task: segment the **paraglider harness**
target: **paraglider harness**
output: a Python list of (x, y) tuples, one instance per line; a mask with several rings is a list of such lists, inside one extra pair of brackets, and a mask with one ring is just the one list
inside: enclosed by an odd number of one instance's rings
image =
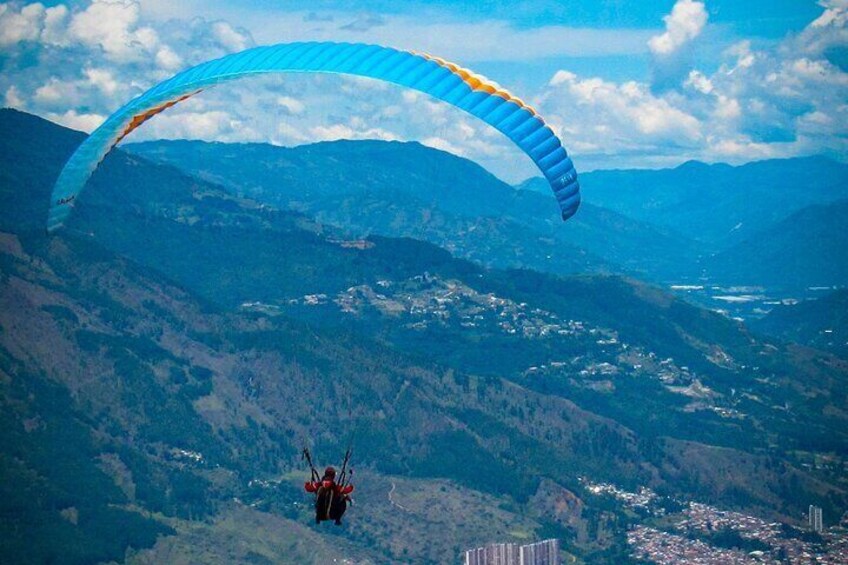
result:
[(327, 476), (321, 477), (314, 464), (308, 447), (303, 449), (302, 458), (308, 462), (311, 473), (311, 483), (321, 485), (315, 492), (315, 501), (316, 523), (327, 520), (333, 520), (336, 525), (340, 525), (342, 516), (346, 510), (348, 502), (352, 503), (352, 499), (344, 491), (349, 486), (353, 473), (353, 469), (347, 469), (352, 453), (352, 448), (348, 447), (344, 459), (338, 482), (333, 479), (329, 486), (325, 486), (327, 481)]

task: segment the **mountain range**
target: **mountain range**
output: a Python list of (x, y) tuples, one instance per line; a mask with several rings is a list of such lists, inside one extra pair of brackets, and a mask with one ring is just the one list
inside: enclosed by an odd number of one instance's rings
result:
[(173, 165), (190, 174), (215, 183), (235, 193), (279, 208), (301, 211), (326, 224), (339, 226), (358, 237), (376, 234), (394, 237), (409, 237), (434, 243), (461, 257), (486, 265), (503, 268), (529, 268), (560, 274), (591, 272), (624, 272), (675, 278), (692, 259), (695, 251), (688, 240), (662, 228), (655, 228), (611, 211), (584, 204), (578, 217), (563, 224), (553, 197), (514, 189), (472, 162), (414, 143), (368, 141), (321, 143), (288, 149), (264, 144), (228, 144), (185, 141), (162, 141), (128, 145), (130, 152)]
[(658, 283), (708, 283), (738, 286), (756, 285), (789, 289), (848, 283), (848, 235), (837, 227), (844, 223), (844, 208), (839, 201), (848, 197), (848, 166), (821, 157), (765, 161), (737, 167), (690, 162), (672, 170), (597, 171), (581, 175), (584, 201), (579, 215), (562, 225), (546, 181), (534, 178), (516, 188), (506, 185), (475, 164), (460, 158), (413, 143), (367, 141), (325, 143), (289, 148), (260, 144), (229, 144), (188, 141), (159, 141), (128, 145), (131, 152), (175, 166), (192, 175), (214, 182), (234, 193), (283, 209), (297, 210), (361, 236), (373, 234), (426, 240), (477, 263), (503, 268), (527, 268), (557, 274), (593, 273), (622, 273)]
[[(67, 228), (49, 237), (43, 229), (52, 181), (83, 135), (20, 112), (0, 110), (0, 396), (4, 428), (0, 465), (5, 491), (0, 500), (1, 551), (13, 560), (180, 562), (220, 560), (267, 563), (282, 555), (307, 563), (349, 558), (364, 562), (454, 562), (462, 549), (493, 541), (560, 537), (566, 552), (585, 562), (626, 562), (625, 530), (640, 517), (622, 508), (595, 500), (584, 485), (587, 477), (633, 489), (648, 485), (666, 496), (699, 500), (792, 522), (813, 502), (835, 516), (848, 505), (848, 490), (841, 466), (846, 450), (846, 361), (827, 353), (756, 336), (741, 324), (631, 278), (599, 273), (571, 276), (494, 266), (410, 237), (367, 236), (314, 218), (311, 205), (294, 210), (122, 150), (111, 153), (81, 196)], [(299, 449), (308, 442), (322, 461), (334, 461), (351, 441), (355, 448), (357, 498), (343, 529), (311, 528)], [(378, 150), (431, 155), (420, 146), (377, 144)], [(467, 197), (447, 205), (457, 217), (472, 217)], [(335, 180), (339, 188), (364, 182), (352, 170)], [(351, 153), (358, 143), (319, 146), (323, 152)], [(492, 179), (494, 188), (521, 204), (521, 193)], [(437, 205), (426, 197), (416, 211)]]
[(709, 260), (708, 270), (719, 280), (749, 282), (770, 286), (794, 289), (808, 287), (842, 285), (848, 281), (848, 238), (845, 228), (848, 223), (848, 199), (826, 204), (811, 205), (795, 212), (785, 219), (719, 253)]
[(723, 249), (745, 240), (785, 219), (806, 206), (831, 203), (848, 197), (848, 165), (823, 157), (762, 160), (738, 166), (690, 161), (672, 169), (658, 170), (600, 170), (581, 175), (581, 184), (586, 200), (638, 220), (665, 227), (718, 249)]

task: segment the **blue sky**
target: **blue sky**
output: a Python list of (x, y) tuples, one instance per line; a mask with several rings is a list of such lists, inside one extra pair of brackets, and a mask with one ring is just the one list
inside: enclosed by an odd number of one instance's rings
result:
[[(205, 60), (256, 45), (299, 40), (363, 41), (431, 52), (486, 75), (535, 105), (562, 137), (580, 169), (673, 166), (689, 159), (738, 163), (765, 158), (825, 154), (845, 161), (848, 153), (848, 0), (673, 0), (651, 1), (597, 0), (499, 0), (486, 2), (369, 0), (361, 2), (270, 0), (84, 0), (67, 2), (0, 3), (0, 94), (4, 103), (89, 132), (122, 103), (178, 71)], [(290, 145), (342, 138), (414, 140), (472, 158), (510, 182), (535, 174), (531, 164), (495, 131), (460, 112), (415, 93), (366, 80), (321, 76), (278, 76), (216, 88), (153, 119), (126, 141), (165, 137), (267, 142)]]

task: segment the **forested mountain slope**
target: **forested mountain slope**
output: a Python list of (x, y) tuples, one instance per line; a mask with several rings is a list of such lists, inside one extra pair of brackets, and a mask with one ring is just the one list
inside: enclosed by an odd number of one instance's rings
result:
[(654, 227), (584, 201), (579, 214), (564, 224), (549, 188), (542, 194), (514, 189), (466, 159), (414, 143), (367, 141), (339, 141), (289, 148), (260, 144), (228, 144), (187, 141), (162, 141), (128, 145), (129, 151), (176, 166), (184, 171), (219, 184), (239, 194), (282, 208), (302, 211), (327, 224), (340, 226), (357, 235), (375, 234), (424, 240), (485, 265), (504, 268), (520, 267), (562, 274), (586, 272), (626, 272), (657, 280), (677, 277), (692, 270), (698, 254), (689, 240), (666, 229)]
[[(834, 514), (847, 506), (844, 478), (828, 468), (802, 468), (809, 453), (845, 454), (845, 363), (826, 354), (761, 342), (738, 323), (696, 308), (642, 283), (611, 276), (558, 277), (524, 270), (489, 270), (421, 241), (381, 237), (358, 239), (297, 213), (278, 211), (173, 169), (118, 152), (109, 157), (81, 198), (67, 229), (49, 237), (42, 228), (52, 181), (81, 136), (28, 115), (5, 111), (0, 113), (0, 201), (4, 205), (0, 242), (0, 389), (5, 429), (0, 462), (16, 493), (42, 492), (39, 504), (26, 504), (26, 497), (0, 498), (5, 555), (21, 555), (35, 542), (55, 557), (54, 539), (76, 540), (80, 562), (101, 559), (160, 560), (201, 554), (205, 559), (262, 562), (283, 554), (315, 563), (342, 556), (375, 562), (453, 561), (462, 549), (493, 540), (559, 536), (568, 551), (586, 559), (623, 559), (624, 529), (635, 517), (619, 508), (593, 505), (580, 477), (703, 500), (772, 517), (795, 520), (812, 500)], [(308, 441), (324, 463), (339, 457), (354, 431), (360, 493), (343, 530), (311, 529), (299, 450)], [(132, 537), (113, 536), (102, 523), (131, 522)], [(24, 527), (29, 519), (45, 525), (41, 530)]]

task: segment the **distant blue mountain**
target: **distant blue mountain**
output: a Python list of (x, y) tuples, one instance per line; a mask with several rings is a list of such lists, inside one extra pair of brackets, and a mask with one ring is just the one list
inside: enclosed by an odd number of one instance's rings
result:
[(786, 288), (802, 288), (812, 286), (848, 285), (848, 199), (832, 203), (810, 206), (794, 213), (784, 220), (748, 238), (717, 255), (709, 261), (709, 271), (714, 279), (735, 284), (755, 284)]
[[(724, 164), (709, 165), (693, 160), (673, 169), (657, 170), (608, 170), (585, 173), (580, 176), (585, 201), (613, 210), (633, 219), (669, 229), (718, 249), (730, 247), (774, 225), (807, 206), (830, 203), (848, 197), (848, 165), (823, 157), (810, 157), (754, 162), (736, 167)], [(520, 186), (526, 189), (541, 190), (542, 179), (530, 179)]]
[[(655, 171), (603, 171), (583, 174), (584, 203), (578, 215), (564, 224), (559, 221), (547, 182), (534, 178), (513, 189), (470, 161), (414, 143), (388, 143), (376, 141), (334, 142), (289, 148), (258, 144), (228, 144), (187, 141), (159, 141), (129, 145), (129, 150), (230, 188), (236, 193), (281, 207), (298, 210), (355, 233), (411, 237), (435, 243), (462, 257), (495, 267), (522, 267), (562, 274), (581, 272), (622, 272), (658, 282), (707, 279), (713, 281), (790, 287), (848, 283), (848, 260), (839, 230), (839, 208), (831, 221), (809, 219), (809, 214), (788, 218), (811, 202), (828, 203), (848, 194), (848, 166), (823, 158), (765, 161), (738, 167), (691, 162), (674, 169)], [(796, 257), (791, 261), (780, 261), (781, 256)]]
[(674, 279), (692, 271), (699, 253), (691, 240), (664, 227), (657, 227), (587, 203), (574, 218), (563, 224), (549, 186), (542, 195), (516, 189), (504, 183), (471, 161), (415, 143), (368, 141), (337, 141), (290, 148), (259, 144), (227, 144), (190, 141), (159, 141), (127, 145), (128, 151), (172, 165), (188, 173), (229, 188), (236, 193), (280, 207), (302, 211), (326, 223), (336, 225), (357, 234), (375, 234), (410, 237), (437, 244), (455, 254), (488, 266), (529, 268), (561, 274), (581, 272), (622, 272), (653, 280)]

